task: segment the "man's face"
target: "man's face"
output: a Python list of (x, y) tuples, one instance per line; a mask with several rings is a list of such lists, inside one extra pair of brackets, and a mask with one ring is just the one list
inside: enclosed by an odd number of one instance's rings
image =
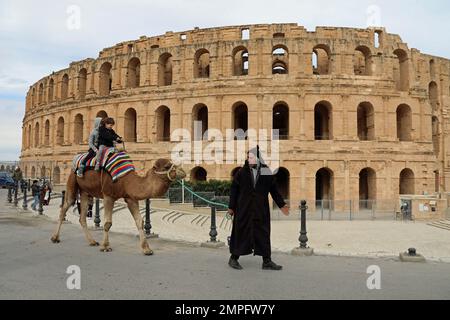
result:
[(106, 128), (108, 129), (112, 129), (113, 125), (114, 124), (106, 124)]
[(248, 156), (248, 161), (250, 165), (255, 165), (257, 164), (257, 160), (256, 156), (252, 153), (249, 153)]

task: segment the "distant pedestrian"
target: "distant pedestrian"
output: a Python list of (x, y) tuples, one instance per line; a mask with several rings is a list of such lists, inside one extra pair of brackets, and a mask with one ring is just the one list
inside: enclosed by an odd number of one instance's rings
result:
[(31, 207), (33, 208), (31, 209), (35, 211), (38, 209), (35, 207), (39, 205), (40, 197), (40, 187), (37, 180), (34, 180), (31, 187), (32, 195), (34, 201)]

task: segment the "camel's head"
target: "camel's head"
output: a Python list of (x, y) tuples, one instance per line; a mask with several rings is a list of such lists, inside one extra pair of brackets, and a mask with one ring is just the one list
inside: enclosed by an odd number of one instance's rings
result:
[(153, 167), (153, 172), (165, 178), (170, 182), (174, 181), (178, 179), (182, 179), (186, 177), (186, 173), (185, 172), (181, 167), (181, 166), (176, 165), (171, 161), (167, 159), (158, 159), (155, 163)]

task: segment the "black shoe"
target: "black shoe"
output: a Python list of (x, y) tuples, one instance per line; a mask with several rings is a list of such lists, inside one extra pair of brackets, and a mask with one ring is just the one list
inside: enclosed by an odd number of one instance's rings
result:
[(239, 264), (238, 260), (230, 258), (228, 263), (230, 267), (237, 270), (241, 270), (243, 269), (241, 265)]
[(278, 265), (272, 261), (268, 261), (270, 262), (263, 262), (262, 267), (262, 269), (267, 270), (282, 270), (282, 266)]

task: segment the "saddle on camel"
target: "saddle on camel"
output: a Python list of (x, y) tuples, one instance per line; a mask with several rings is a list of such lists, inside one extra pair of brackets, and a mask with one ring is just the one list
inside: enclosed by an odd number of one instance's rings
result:
[[(88, 153), (76, 155), (73, 161), (73, 169), (69, 175), (66, 187), (66, 196), (60, 211), (59, 220), (55, 231), (51, 238), (52, 243), (59, 243), (62, 224), (70, 207), (75, 204), (78, 192), (80, 196), (80, 222), (86, 238), (90, 246), (99, 246), (98, 242), (94, 240), (88, 229), (86, 220), (89, 197), (103, 198), (103, 219), (104, 223), (103, 232), (103, 239), (100, 251), (105, 252), (110, 252), (109, 232), (112, 225), (112, 213), (116, 200), (124, 199), (134, 219), (140, 238), (140, 246), (144, 255), (153, 255), (144, 233), (143, 228), (144, 221), (139, 209), (139, 200), (161, 197), (167, 192), (171, 183), (177, 179), (183, 179), (186, 175), (182, 168), (168, 159), (160, 159), (155, 161), (153, 167), (143, 175), (138, 174), (128, 154), (124, 152), (115, 152), (115, 148), (104, 148), (104, 154), (97, 153), (97, 156), (86, 161), (86, 171), (82, 177), (77, 176), (76, 171)], [(100, 165), (104, 168), (99, 171), (93, 170), (99, 155), (103, 158)]]

